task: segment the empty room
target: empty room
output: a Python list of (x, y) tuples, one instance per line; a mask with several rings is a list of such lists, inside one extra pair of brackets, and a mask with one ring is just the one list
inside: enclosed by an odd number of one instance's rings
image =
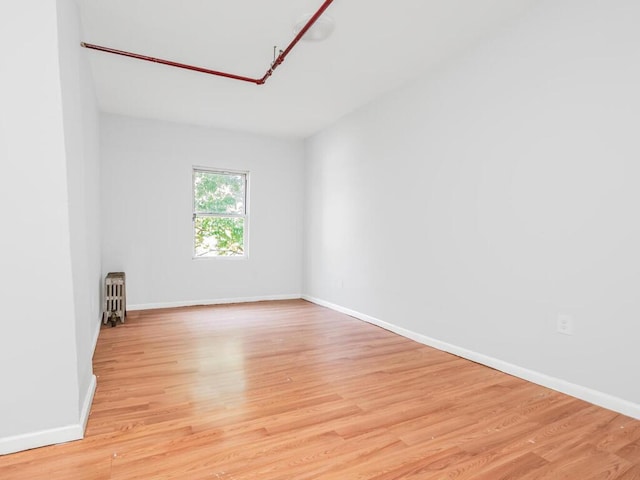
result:
[(0, 299), (4, 319), (0, 342), (0, 479), (129, 480), (157, 479), (364, 480), (562, 479), (640, 480), (640, 87), (640, 3), (636, 0), (182, 0), (35, 0), (0, 4), (0, 200), (3, 226), (0, 238)]

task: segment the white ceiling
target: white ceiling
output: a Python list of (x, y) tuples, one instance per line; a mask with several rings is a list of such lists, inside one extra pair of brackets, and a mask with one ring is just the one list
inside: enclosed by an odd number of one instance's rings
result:
[[(334, 34), (324, 42), (300, 42), (264, 86), (260, 86), (95, 51), (88, 50), (100, 109), (106, 112), (282, 136), (305, 137), (318, 131), (372, 99), (420, 75), (425, 75), (439, 63), (472, 47), (494, 30), (523, 14), (536, 0), (335, 0), (325, 13), (335, 20)], [(274, 44), (283, 49), (294, 38), (293, 26), (302, 14), (315, 12), (323, 2), (316, 0), (78, 0), (81, 10), (85, 42), (250, 77), (262, 77), (272, 61)]]

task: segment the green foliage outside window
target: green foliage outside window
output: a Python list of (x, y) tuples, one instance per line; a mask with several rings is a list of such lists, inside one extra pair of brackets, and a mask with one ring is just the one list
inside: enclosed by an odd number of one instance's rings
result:
[(195, 257), (226, 256), (244, 256), (244, 242), (246, 223), (246, 174), (229, 173), (200, 170), (194, 170), (194, 221)]

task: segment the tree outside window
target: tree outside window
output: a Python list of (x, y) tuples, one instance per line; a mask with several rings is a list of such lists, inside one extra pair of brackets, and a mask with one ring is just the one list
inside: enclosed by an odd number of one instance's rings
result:
[(194, 258), (219, 257), (246, 257), (247, 224), (248, 220), (247, 209), (247, 172), (233, 172), (193, 168), (193, 208), (194, 240)]

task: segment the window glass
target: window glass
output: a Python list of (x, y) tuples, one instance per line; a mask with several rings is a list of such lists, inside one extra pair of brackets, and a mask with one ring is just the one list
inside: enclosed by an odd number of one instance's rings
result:
[(247, 227), (247, 173), (228, 172), (193, 168), (193, 214), (194, 258), (217, 257), (246, 257)]

